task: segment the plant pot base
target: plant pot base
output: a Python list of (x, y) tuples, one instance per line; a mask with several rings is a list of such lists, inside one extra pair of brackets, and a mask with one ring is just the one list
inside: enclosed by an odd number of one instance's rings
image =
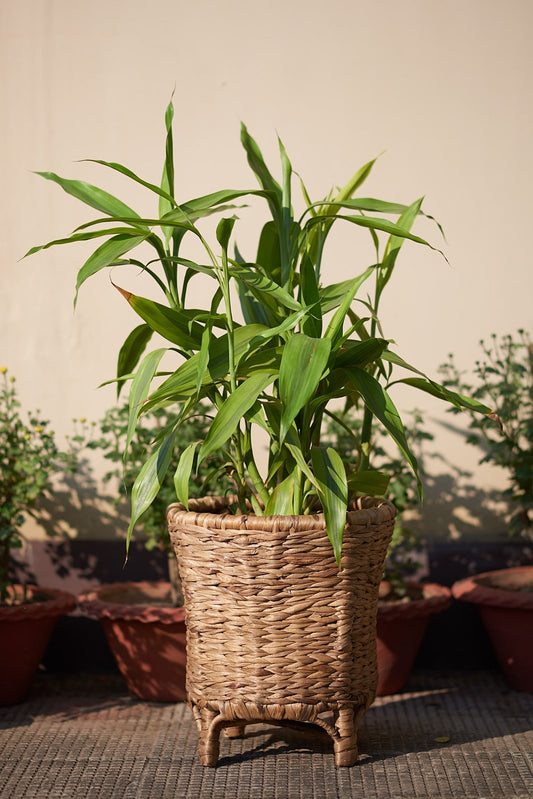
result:
[(0, 707), (20, 703), (26, 698), (55, 626), (59, 618), (73, 610), (76, 605), (76, 598), (66, 592), (53, 589), (33, 589), (33, 593), (39, 597), (39, 601), (0, 608), (0, 639), (2, 643), (0, 650)]
[(186, 666), (186, 634), (184, 609), (167, 606), (161, 603), (170, 601), (170, 585), (166, 583), (128, 583), (103, 586), (80, 597), (80, 606), (87, 614), (99, 618), (114, 657), (130, 693), (145, 701), (162, 702), (181, 702), (186, 700), (185, 676)]
[(402, 689), (408, 678), (432, 614), (446, 610), (450, 603), (450, 589), (436, 584), (412, 584), (424, 589), (424, 598), (405, 602), (401, 601), (386, 602), (382, 601), (378, 603), (377, 632), (378, 683), (377, 695), (382, 696), (396, 693)]
[(533, 693), (533, 565), (488, 572), (460, 581), (453, 586), (453, 593), (456, 598), (476, 604), (478, 608), (500, 666), (510, 686), (516, 690)]

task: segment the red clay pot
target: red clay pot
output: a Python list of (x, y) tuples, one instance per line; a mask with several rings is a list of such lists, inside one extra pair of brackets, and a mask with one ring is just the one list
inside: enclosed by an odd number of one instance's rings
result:
[(517, 690), (533, 693), (533, 566), (526, 566), (483, 573), (458, 582), (452, 588), (454, 597), (477, 605), (489, 636), (498, 661), (510, 685)]
[[(66, 592), (54, 589), (30, 587), (27, 591), (28, 603), (0, 608), (0, 705), (4, 706), (19, 703), (26, 698), (57, 621), (62, 615), (66, 615), (76, 607), (76, 597)], [(22, 595), (22, 587), (16, 586), (17, 594)]]
[(378, 696), (393, 694), (402, 689), (410, 673), (429, 621), (431, 615), (444, 610), (450, 605), (451, 595), (449, 588), (435, 584), (413, 584), (413, 587), (421, 587), (425, 596), (421, 599), (392, 601), (379, 601), (378, 605), (377, 626)]
[(79, 596), (80, 608), (88, 615), (99, 619), (120, 671), (125, 679), (130, 693), (145, 701), (168, 702), (186, 701), (185, 677), (186, 663), (186, 633), (184, 608), (171, 607), (170, 583), (156, 583), (144, 582), (106, 585)]

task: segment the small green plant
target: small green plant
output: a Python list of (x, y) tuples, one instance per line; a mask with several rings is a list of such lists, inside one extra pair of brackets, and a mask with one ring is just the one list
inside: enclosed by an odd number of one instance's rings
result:
[(49, 421), (43, 419), (39, 409), (23, 417), (15, 386), (15, 377), (9, 376), (6, 366), (0, 369), (0, 590), (0, 605), (8, 604), (13, 601), (14, 594), (9, 576), (10, 554), (12, 550), (21, 548), (23, 544), (21, 527), (27, 515), (32, 515), (38, 499), (50, 492), (52, 475), (60, 471), (72, 474), (76, 468), (76, 449), (80, 443), (77, 435), (71, 439), (69, 451), (61, 451), (57, 446)]
[(511, 534), (531, 537), (533, 532), (533, 346), (529, 333), (521, 329), (514, 335), (492, 335), (488, 341), (480, 341), (482, 356), (476, 363), (471, 373), (459, 370), (452, 353), (440, 368), (444, 384), (454, 391), (465, 392), (480, 401), (488, 403), (496, 410), (491, 422), (482, 425), (475, 414), (470, 414), (468, 443), (478, 447), (483, 452), (480, 463), (491, 463), (504, 469), (507, 473), (510, 485), (502, 494), (515, 508), (509, 519), (509, 530)]
[[(142, 216), (123, 201), (96, 186), (47, 172), (39, 174), (100, 213), (69, 236), (31, 249), (28, 255), (51, 246), (94, 240), (98, 245), (78, 272), (76, 291), (94, 274), (111, 266), (131, 264), (155, 281), (160, 303), (115, 286), (142, 320), (125, 341), (119, 353), (117, 381), (131, 380), (126, 451), (129, 447), (137, 424), (144, 413), (178, 404), (181, 408), (173, 424), (160, 432), (149, 458), (140, 470), (132, 490), (132, 513), (128, 535), (158, 494), (183, 431), (205, 401), (216, 411), (206, 436), (181, 452), (174, 478), (178, 499), (188, 505), (190, 476), (215, 452), (222, 449), (232, 469), (240, 511), (266, 515), (309, 514), (320, 504), (334, 552), (339, 565), (348, 501), (360, 494), (382, 495), (389, 477), (369, 468), (372, 429), (377, 421), (398, 446), (409, 468), (418, 476), (418, 466), (389, 390), (400, 382), (457, 406), (488, 414), (491, 408), (452, 392), (414, 368), (394, 352), (379, 323), (380, 303), (405, 240), (433, 250), (437, 249), (411, 230), (423, 212), (421, 198), (408, 205), (356, 195), (372, 171), (375, 159), (362, 166), (345, 185), (313, 203), (303, 182), (298, 180), (304, 207), (297, 211), (293, 189), (296, 177), (284, 146), (280, 140), (281, 182), (272, 175), (255, 140), (242, 124), (241, 141), (259, 189), (226, 189), (178, 203), (175, 193), (172, 122), (174, 110), (171, 102), (165, 113), (166, 136), (163, 175), (159, 185), (144, 180), (122, 164), (100, 161), (95, 162), (143, 186), (158, 202), (158, 212), (151, 217)], [(338, 222), (369, 233), (376, 253), (370, 265), (362, 270), (349, 260), (343, 281), (328, 284), (324, 281), (326, 244), (331, 228)], [(341, 398), (347, 399), (362, 417), (358, 463), (354, 469), (336, 451), (320, 442), (327, 408)], [(258, 199), (266, 204), (269, 216), (260, 233), (255, 254), (246, 258), (235, 244), (236, 202)], [(268, 462), (264, 475), (259, 472), (256, 429), (267, 432)], [(202, 308), (190, 303), (189, 286), (201, 274), (206, 282)], [(210, 241), (204, 227), (206, 216), (222, 215)], [(162, 336), (166, 345), (143, 354), (154, 332)], [(201, 246), (203, 255), (185, 248), (191, 240)], [(234, 312), (236, 290), (241, 311)]]
[[(391, 589), (387, 598), (401, 599), (409, 595), (408, 578), (418, 569), (420, 564), (414, 557), (415, 553), (420, 551), (423, 542), (405, 524), (404, 513), (420, 505), (416, 478), (398, 449), (383, 431), (379, 426), (374, 432), (372, 438), (373, 445), (369, 460), (370, 467), (390, 475), (386, 495), (394, 504), (398, 512), (395, 520), (394, 531), (385, 562), (383, 579)], [(337, 414), (331, 418), (327, 427), (325, 438), (333, 448), (342, 453), (347, 463), (356, 465), (360, 456), (358, 449), (362, 419), (355, 413), (353, 408), (348, 408), (346, 412)], [(405, 425), (406, 434), (420, 466), (422, 462), (420, 455), (424, 443), (433, 440), (433, 435), (424, 429), (423, 414), (418, 410), (414, 410), (409, 413), (409, 417)]]

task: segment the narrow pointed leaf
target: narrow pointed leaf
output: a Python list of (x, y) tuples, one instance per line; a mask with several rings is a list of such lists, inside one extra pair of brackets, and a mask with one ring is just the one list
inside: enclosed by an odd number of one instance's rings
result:
[(76, 296), (81, 286), (88, 278), (101, 270), (114, 264), (120, 257), (133, 249), (148, 238), (150, 234), (148, 233), (137, 236), (123, 235), (114, 236), (99, 247), (88, 259), (78, 272), (76, 286)]
[(354, 386), (359, 393), (370, 410), (382, 424), (401, 450), (418, 480), (419, 490), (421, 490), (421, 485), (418, 476), (418, 466), (417, 461), (409, 446), (406, 436), (404, 427), (398, 412), (388, 394), (378, 381), (367, 372), (356, 367), (345, 370)]
[(121, 293), (136, 312), (150, 327), (154, 332), (158, 333), (170, 342), (186, 350), (198, 350), (201, 346), (203, 326), (192, 321), (190, 311), (177, 310), (148, 299), (135, 295), (117, 286), (117, 290)]
[(372, 496), (385, 497), (390, 480), (389, 475), (373, 470), (362, 470), (357, 472), (349, 473), (347, 482), (348, 482), (349, 497), (352, 498), (356, 496)]
[(233, 434), (244, 415), (254, 404), (261, 393), (273, 380), (273, 375), (261, 371), (251, 376), (234, 390), (221, 406), (202, 445), (198, 459), (199, 464), (211, 453), (225, 444)]
[[(152, 407), (169, 399), (178, 400), (186, 399), (196, 393), (197, 381), (196, 383), (197, 373), (201, 362), (200, 353), (195, 353), (176, 370), (150, 397), (147, 406)], [(227, 334), (218, 339), (213, 336), (210, 342), (209, 353), (209, 371), (203, 379), (202, 384), (213, 383), (227, 376), (229, 371), (228, 358), (228, 345)], [(234, 355), (237, 363), (249, 351), (251, 341), (265, 328), (260, 325), (248, 325), (235, 329), (234, 334)]]
[(96, 209), (103, 213), (113, 217), (138, 217), (137, 213), (127, 205), (117, 198), (98, 187), (82, 181), (76, 180), (65, 179), (52, 172), (35, 172), (40, 176), (57, 184), (67, 193), (80, 200), (87, 205)]
[(301, 307), (300, 303), (285, 289), (265, 275), (251, 264), (234, 264), (229, 267), (229, 274), (238, 281), (242, 281), (257, 299), (264, 302), (273, 303), (273, 308), (278, 304), (294, 310), (299, 310)]
[(264, 516), (279, 515), (292, 515), (294, 512), (294, 499), (295, 477), (291, 474), (275, 487), (271, 493), (269, 500), (265, 508)]
[(196, 441), (188, 445), (181, 455), (174, 476), (174, 484), (177, 498), (188, 510), (189, 492), (189, 484), (194, 462), (196, 450), (200, 442)]
[(370, 277), (377, 267), (377, 263), (367, 268), (360, 276), (321, 288), (319, 290), (322, 313), (325, 314), (339, 307), (348, 293), (351, 293), (354, 285), (358, 288)]
[(323, 506), (328, 535), (332, 545), (336, 561), (340, 569), (343, 535), (345, 527), (348, 498), (348, 486), (343, 461), (339, 454), (333, 448), (313, 447), (311, 453), (314, 474), (321, 488), (321, 499)]
[(476, 400), (470, 398), (456, 392), (454, 392), (435, 382), (428, 379), (413, 377), (398, 380), (394, 382), (411, 386), (431, 395), (446, 402), (453, 404), (456, 408), (467, 409), (485, 415), (490, 415), (494, 413), (494, 410)]
[(55, 246), (74, 243), (82, 241), (88, 241), (96, 238), (109, 237), (114, 235), (137, 236), (143, 231), (136, 227), (129, 228), (121, 227), (119, 228), (108, 228), (96, 231), (92, 231), (81, 233), (75, 233), (65, 238), (53, 240), (45, 244), (32, 247), (23, 257), (27, 257), (38, 252)]
[(157, 370), (160, 361), (167, 350), (165, 348), (161, 348), (148, 353), (142, 360), (136, 373), (131, 385), (129, 397), (129, 416), (127, 434), (124, 455), (124, 461), (126, 462), (128, 450), (132, 440), (138, 418), (144, 402), (148, 396), (152, 380)]
[(158, 494), (172, 459), (176, 433), (172, 432), (150, 456), (140, 471), (132, 489), (131, 502), (131, 517), (127, 535), (127, 547), (128, 549), (133, 530), (142, 515), (150, 506)]
[(332, 343), (327, 339), (315, 339), (299, 332), (291, 336), (284, 349), (280, 365), (279, 382), (279, 392), (283, 407), (280, 432), (280, 443), (284, 440), (287, 430), (299, 412), (315, 393), (327, 363)]
[(146, 324), (142, 324), (137, 327), (129, 334), (121, 348), (119, 353), (117, 365), (117, 399), (119, 398), (123, 384), (122, 378), (133, 372), (152, 335), (152, 329)]
[(352, 283), (341, 302), (329, 324), (325, 333), (325, 337), (332, 340), (332, 346), (334, 346), (337, 339), (342, 335), (344, 322), (346, 318), (348, 310), (356, 294), (360, 287), (370, 275), (374, 271), (374, 267), (368, 267), (362, 275), (352, 281)]

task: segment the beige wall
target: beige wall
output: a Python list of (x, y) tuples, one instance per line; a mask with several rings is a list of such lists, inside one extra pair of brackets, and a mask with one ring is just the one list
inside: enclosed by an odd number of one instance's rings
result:
[[(528, 0), (421, 0), (394, 1), (242, 0), (184, 2), (180, 0), (4, 0), (0, 7), (2, 214), (1, 265), (0, 362), (16, 374), (24, 404), (42, 409), (59, 431), (67, 431), (72, 416), (98, 418), (113, 401), (113, 389), (96, 387), (113, 374), (118, 346), (136, 320), (103, 274), (83, 287), (76, 313), (72, 308), (75, 273), (81, 262), (81, 251), (64, 248), (19, 261), (31, 246), (65, 234), (88, 217), (83, 208), (56, 187), (31, 174), (31, 170), (48, 170), (106, 185), (118, 194), (125, 184), (95, 166), (73, 162), (86, 156), (120, 161), (156, 183), (162, 170), (163, 112), (175, 85), (177, 182), (183, 199), (216, 189), (252, 185), (239, 140), (239, 121), (244, 120), (269, 157), (276, 158), (276, 130), (282, 137), (295, 165), (317, 196), (344, 180), (363, 162), (383, 152), (367, 193), (404, 202), (426, 194), (426, 207), (446, 228), (451, 269), (437, 256), (410, 247), (405, 254), (384, 310), (385, 334), (395, 338), (402, 355), (432, 373), (451, 350), (465, 367), (475, 360), (479, 337), (532, 327), (530, 231), (533, 208), (532, 105), (531, 101), (533, 4)], [(363, 252), (340, 241), (332, 250), (330, 275), (342, 279), (366, 267)], [(439, 433), (438, 446), (462, 465), (475, 466), (476, 456), (458, 437)], [(496, 483), (500, 476), (483, 469), (476, 477), (482, 489)], [(149, 212), (141, 192), (123, 198)], [(438, 417), (441, 408), (424, 403)], [(257, 221), (252, 211), (251, 242)]]

